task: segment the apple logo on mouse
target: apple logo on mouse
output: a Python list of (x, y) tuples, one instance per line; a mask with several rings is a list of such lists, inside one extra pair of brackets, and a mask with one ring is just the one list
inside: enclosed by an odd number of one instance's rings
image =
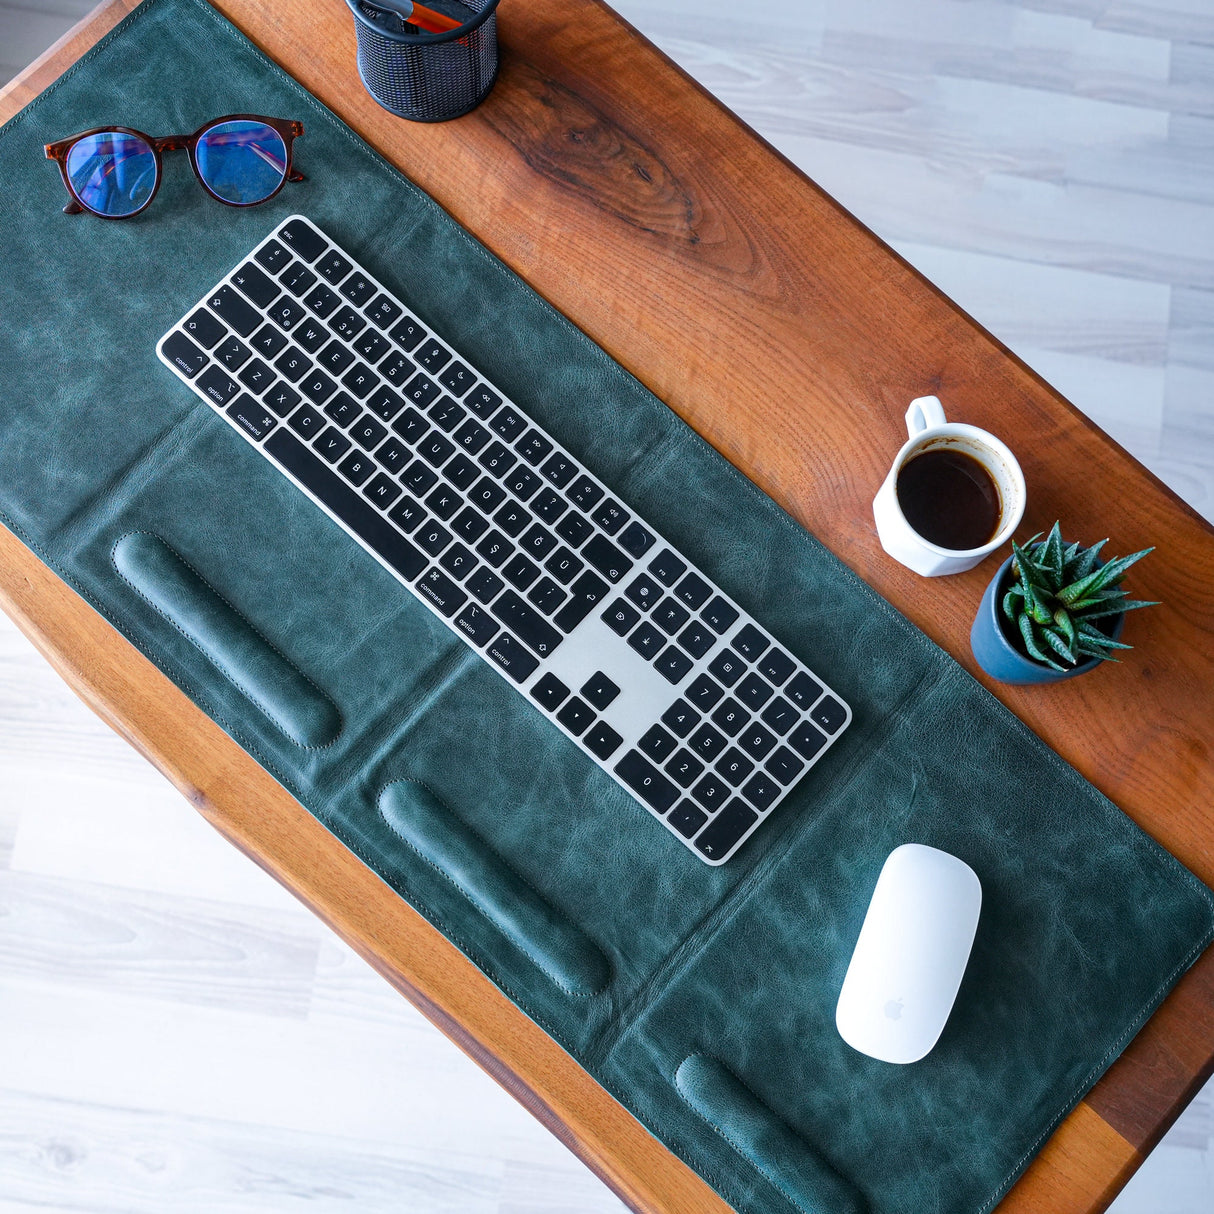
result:
[(903, 1003), (902, 999), (889, 999), (884, 1006), (884, 1013), (886, 1017), (893, 1020), (897, 1020), (901, 1018)]

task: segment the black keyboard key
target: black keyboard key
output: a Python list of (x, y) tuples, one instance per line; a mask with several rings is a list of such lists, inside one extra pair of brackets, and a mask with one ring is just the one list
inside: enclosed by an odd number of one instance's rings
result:
[(498, 411), (493, 417), (489, 424), (491, 429), (498, 434), (508, 443), (514, 443), (527, 427), (527, 423), (523, 416), (512, 407), (507, 406)]
[(515, 467), (504, 479), (505, 486), (522, 501), (527, 501), (536, 491), (542, 483), (536, 474), (522, 467)]
[(354, 425), (349, 428), (349, 434), (363, 449), (369, 452), (374, 450), (388, 435), (387, 429), (368, 414), (362, 413)]
[(341, 299), (336, 293), (321, 283), (315, 287), (304, 296), (303, 301), (304, 305), (320, 318), (325, 320), (341, 303)]
[(273, 388), (262, 400), (266, 405), (280, 417), (286, 417), (299, 404), (301, 399), (300, 395), (288, 386), (280, 383)]
[[(405, 385), (402, 390), (402, 394), (409, 400), (422, 407), (428, 407), (437, 397), (441, 393), (438, 385), (423, 373), (419, 371)], [(381, 372), (391, 382), (393, 378), (389, 370), (385, 366), (381, 366)]]
[(462, 504), (462, 500), (451, 487), (440, 481), (426, 498), (425, 504), (436, 516), (444, 521), (449, 521)]
[(753, 721), (742, 731), (738, 739), (738, 745), (753, 759), (760, 760), (766, 756), (776, 744), (777, 740), (773, 734), (757, 722)]
[(288, 343), (288, 339), (276, 328), (266, 323), (249, 340), (250, 344), (262, 357), (267, 359), (276, 357)]
[(475, 374), (461, 362), (457, 361), (446, 367), (439, 376), (440, 383), (456, 397), (462, 397), (475, 382)]
[(519, 548), (535, 561), (544, 561), (559, 545), (553, 534), (536, 522), (519, 538)]
[(433, 429), (416, 447), (417, 453), (435, 468), (441, 467), (455, 452), (455, 447), (446, 437)]
[(793, 705), (804, 713), (812, 706), (822, 692), (821, 685), (803, 671), (795, 676), (784, 689), (784, 694)]
[(581, 546), (593, 533), (593, 526), (589, 521), (573, 512), (569, 512), (558, 523), (555, 528), (557, 535), (575, 549)]
[(742, 787), (741, 794), (753, 807), (761, 813), (766, 811), (781, 793), (780, 785), (763, 772), (759, 770)]
[(288, 423), (291, 428), (303, 438), (309, 441), (322, 431), (325, 424), (323, 416), (309, 406), (305, 405), (292, 414)]
[(659, 814), (665, 814), (678, 799), (679, 793), (676, 785), (668, 779), (636, 750), (628, 752), (614, 769), (624, 782), (642, 801)]
[(425, 329), (413, 318), (406, 314), (390, 331), (390, 337), (406, 352), (412, 351), (425, 336)]
[(560, 546), (545, 560), (545, 569), (563, 585), (567, 585), (584, 569), (584, 564), (567, 548)]
[[(283, 286), (297, 298), (301, 297), (317, 283), (317, 276), (301, 262), (295, 261), (290, 267), (280, 275), (279, 279)], [(268, 301), (258, 301), (264, 308)]]
[(485, 609), (469, 602), (455, 618), (456, 627), (477, 647), (484, 647), (500, 630), (498, 625)]
[(369, 328), (352, 343), (354, 348), (369, 364), (374, 365), (391, 349), (390, 345), (384, 337)]
[(789, 656), (773, 646), (758, 664), (758, 670), (772, 683), (778, 687), (788, 678), (795, 668), (795, 663)]
[(371, 321), (380, 329), (389, 329), (403, 313), (403, 309), (384, 294), (379, 294), (364, 311)]
[(716, 633), (721, 634), (735, 623), (740, 613), (720, 596), (715, 596), (702, 613), (703, 618)]
[(467, 419), (456, 431), (454, 436), (455, 440), (467, 454), (474, 455), (480, 451), (490, 440), (491, 436), (488, 430), (471, 419)]
[(647, 659), (653, 659), (661, 650), (666, 642), (663, 634), (647, 621), (642, 621), (627, 639), (629, 645), (637, 652)]
[(433, 337), (425, 341), (413, 354), (414, 360), (431, 374), (436, 375), (451, 359), (451, 354)]
[(698, 621), (693, 621), (683, 630), (678, 639), (680, 644), (697, 659), (701, 658), (707, 654), (716, 643), (717, 639), (711, 632)]
[(261, 308), (265, 308), (276, 299), (280, 292), (278, 285), (260, 269), (249, 261), (232, 273), (231, 280), (244, 295)]
[(521, 590), (525, 590), (538, 577), (540, 572), (539, 567), (522, 554), (518, 552), (508, 560), (502, 568), (502, 574), (510, 584)]
[(812, 759), (822, 748), (826, 744), (827, 738), (818, 728), (808, 721), (804, 721), (797, 727), (787, 739), (788, 743), (798, 754), (807, 759)]
[(394, 351), (379, 364), (379, 373), (390, 385), (401, 390), (423, 407), (427, 406), (439, 393), (438, 387), (419, 372), (415, 373), (414, 365), (409, 358), (402, 354)]
[(308, 319), (296, 327), (293, 333), (294, 341), (309, 353), (316, 353), (329, 338), (328, 331), (319, 323)]
[(598, 671), (593, 674), (580, 690), (580, 694), (595, 708), (601, 711), (607, 708), (619, 695), (620, 689), (605, 673)]
[(648, 568), (665, 586), (672, 587), (687, 570), (687, 566), (671, 549), (666, 549), (661, 552), (649, 563)]
[(315, 228), (301, 219), (294, 219), (283, 227), (279, 234), (279, 239), (293, 250), (297, 256), (309, 263), (313, 262), (328, 248), (327, 243)]
[(585, 746), (598, 758), (605, 760), (619, 748), (623, 741), (622, 736), (604, 722), (598, 721), (586, 734), (583, 740)]
[(473, 543), (481, 537), (488, 528), (488, 523), (479, 513), (469, 507), (465, 507), (453, 521), (452, 526), (455, 533), (468, 543)]
[(348, 260), (335, 250), (331, 250), (317, 262), (315, 267), (319, 273), (331, 283), (338, 283), (350, 273), (352, 265)]
[(466, 583), (466, 587), (481, 603), (488, 603), (501, 592), (505, 585), (502, 579), (488, 569), (481, 567), (470, 576)]
[(566, 598), (566, 592), (559, 587), (552, 579), (546, 577), (540, 579), (528, 594), (528, 600), (537, 606), (547, 615), (551, 616)]
[(498, 619), (541, 657), (546, 657), (553, 652), (563, 639), (562, 634), (552, 626), (535, 607), (528, 604), (513, 591), (507, 589), (492, 605), (491, 610)]
[(502, 505), (500, 509), (493, 516), (494, 522), (509, 536), (516, 537), (532, 523), (531, 515), (519, 505), (511, 500)]
[(724, 693), (720, 686), (706, 674), (702, 674), (691, 684), (684, 694), (691, 704), (701, 712), (706, 712), (710, 709), (720, 700)]
[(602, 618), (614, 632), (621, 636), (626, 636), (641, 619), (640, 613), (633, 607), (622, 599), (616, 599), (603, 614)]
[(539, 704), (550, 712), (555, 711), (565, 700), (570, 694), (569, 689), (551, 673), (547, 673), (538, 680), (531, 690), (531, 696)]
[(612, 583), (616, 583), (631, 570), (634, 562), (603, 535), (596, 535), (581, 549), (581, 554), (587, 562)]
[(438, 482), (438, 476), (429, 466), (419, 459), (414, 459), (400, 475), (401, 483), (416, 495), (421, 496), (428, 492)]
[(669, 646), (654, 662), (654, 668), (671, 683), (676, 685), (684, 679), (693, 667), (694, 663), (685, 653), (673, 646)]
[(575, 695), (557, 712), (556, 719), (561, 724), (574, 736), (578, 736), (584, 732), (594, 718), (594, 712), (587, 704)]
[(665, 597), (653, 611), (651, 618), (671, 636), (687, 623), (690, 616), (689, 611), (669, 597)]
[(270, 239), (255, 255), (255, 260), (271, 273), (277, 273), (291, 261), (292, 255), (289, 250), (277, 241)]
[(727, 648), (717, 655), (709, 665), (708, 670), (723, 684), (727, 687), (732, 687), (742, 675), (745, 665), (739, 657), (731, 650)]
[(198, 378), (196, 382), (210, 400), (221, 406), (225, 406), (239, 393), (239, 385), (220, 368), (212, 365), (205, 370)]
[(275, 427), (277, 423), (272, 415), (247, 393), (243, 393), (227, 407), (226, 412), (238, 425), (257, 441), (266, 437)]
[(701, 714), (697, 712), (684, 700), (680, 699), (675, 702), (661, 717), (662, 722), (679, 738), (685, 738), (701, 720)]
[(313, 365), (311, 360), (307, 358), (301, 350), (294, 346), (289, 346), (278, 358), (275, 362), (275, 369), (286, 379), (292, 383), (296, 383)]
[(347, 341), (353, 340), (366, 326), (366, 321), (352, 308), (348, 306), (343, 306), (336, 312), (328, 323), (332, 332)]
[(306, 488), (389, 565), (411, 582), (427, 563), (421, 553), (338, 476), (289, 432), (280, 427), (266, 442), (264, 450)]
[(442, 395), (429, 410), (429, 418), (445, 432), (449, 433), (453, 431), (467, 415), (465, 410), (451, 397), (447, 395)]
[(448, 530), (439, 523), (432, 519), (428, 519), (413, 535), (419, 546), (427, 553), (432, 556), (437, 556), (451, 543), (453, 538)]
[(727, 741), (717, 730), (707, 723), (702, 723), (693, 733), (687, 741), (687, 745), (697, 756), (709, 761), (717, 757), (726, 747)]
[(684, 749), (679, 749), (665, 765), (664, 770), (684, 789), (688, 789), (705, 770), (704, 764)]
[(751, 774), (755, 767), (754, 763), (735, 747), (730, 747), (720, 757), (715, 764), (715, 770), (729, 782), (732, 786), (736, 787)]
[(394, 475), (399, 474), (412, 458), (411, 453), (406, 445), (395, 437), (390, 437), (375, 453), (378, 462)]
[(419, 526), (426, 516), (425, 511), (416, 500), (406, 494), (388, 513), (388, 517), (405, 532), (411, 532)]
[(498, 484), (487, 476), (483, 476), (478, 481), (468, 492), (468, 500), (485, 514), (490, 514), (506, 501), (506, 493)]
[(402, 493), (401, 488), (390, 478), (380, 471), (363, 489), (363, 495), (371, 502), (382, 510), (387, 510)]
[(674, 594), (686, 605), (694, 611), (699, 609), (711, 594), (711, 589), (707, 583), (695, 573), (688, 573), (675, 588)]
[(270, 368), (259, 359), (255, 358), (244, 367), (238, 374), (240, 381), (256, 395), (260, 395), (268, 389), (274, 382), (275, 378)]
[(494, 392), (485, 385), (480, 383), (464, 399), (464, 403), (479, 417), (483, 420), (489, 418), (502, 402), (501, 396)]
[(661, 589), (656, 582), (645, 574), (641, 574), (625, 589), (625, 596), (637, 605), (642, 611), (646, 612), (657, 603), (662, 593)]
[(560, 495), (551, 489), (546, 488), (534, 496), (530, 504), (533, 511), (544, 521), (553, 525), (567, 509), (566, 503)]
[(513, 545), (509, 543), (501, 533), (496, 530), (490, 530), (478, 543), (476, 549), (479, 555), (490, 565), (495, 568), (499, 567), (509, 558), (514, 551)]
[(338, 465), (339, 470), (354, 486), (360, 486), (364, 484), (375, 470), (374, 465), (369, 457), (359, 450), (355, 449), (347, 454)]
[(684, 838), (692, 838), (707, 821), (707, 815), (689, 801), (685, 800), (672, 811), (666, 819)]
[(198, 311), (181, 322), (181, 327), (205, 350), (211, 350), (222, 340), (223, 334), (227, 333), (227, 325), (221, 323), (202, 306)]
[(455, 578), (461, 581), (471, 573), (476, 566), (476, 562), (472, 553), (462, 544), (454, 543), (445, 551), (440, 559), (440, 565)]
[(765, 769), (781, 783), (787, 785), (796, 779), (805, 768), (805, 763), (792, 752), (788, 747), (780, 746), (768, 757), (764, 765)]
[(730, 737), (735, 737), (749, 720), (750, 716), (737, 701), (730, 697), (726, 697), (714, 710), (711, 718), (720, 730)]
[(337, 384), (323, 372), (315, 369), (306, 375), (299, 383), (299, 390), (315, 404), (320, 404), (327, 400), (337, 388)]
[(374, 373), (364, 363), (357, 362), (342, 378), (342, 382), (346, 389), (359, 399), (366, 397), (378, 381)]
[(459, 453), (448, 463), (444, 471), (449, 481), (462, 491), (467, 491), (477, 479), (481, 473), (475, 464), (465, 454)]
[(567, 494), (570, 500), (581, 510), (588, 511), (594, 507), (603, 496), (603, 490), (596, 485), (588, 476), (582, 475), (577, 478), (568, 489)]
[(759, 710), (771, 697), (774, 693), (772, 687), (755, 673), (751, 671), (738, 686), (735, 692), (739, 699), (753, 711)]
[(262, 324), (262, 316), (229, 285), (224, 284), (207, 301), (207, 306), (242, 337), (247, 337)]
[(377, 292), (376, 286), (365, 276), (361, 272), (355, 271), (342, 282), (340, 288), (341, 293), (357, 307), (361, 307), (371, 300)]
[(411, 445), (415, 445), (429, 432), (430, 428), (425, 418), (415, 409), (407, 407), (396, 418), (392, 423), (392, 429), (402, 438)]
[(718, 809), (727, 801), (731, 794), (728, 785), (709, 772), (692, 790), (692, 796), (702, 805), (711, 811)]
[(746, 660), (753, 662), (770, 646), (770, 641), (752, 624), (746, 624), (733, 639), (732, 646)]
[(832, 696), (827, 695), (811, 710), (810, 717), (823, 731), (829, 734), (835, 733), (842, 725), (846, 719), (847, 713), (841, 704)]
[(783, 736), (798, 721), (800, 714), (791, 704), (781, 696), (777, 696), (762, 712), (762, 719), (776, 734)]
[(252, 355), (251, 349), (233, 335), (223, 342), (214, 352), (215, 357), (229, 372), (235, 372), (247, 362)]
[(285, 332), (290, 332), (308, 318), (306, 312), (300, 304), (283, 294), (280, 299), (267, 313), (270, 319), (275, 323)]
[(207, 354), (188, 338), (179, 332), (174, 332), (162, 343), (162, 351), (169, 362), (181, 370), (191, 380), (206, 367), (209, 360)]
[(324, 412), (331, 420), (344, 429), (357, 419), (360, 414), (359, 405), (343, 392), (338, 392), (324, 407)]
[(694, 841), (694, 846), (709, 859), (716, 860), (723, 858), (754, 825), (758, 819), (758, 815), (740, 799), (734, 799), (703, 831)]
[(618, 541), (623, 549), (635, 558), (639, 558), (655, 543), (654, 536), (639, 523), (635, 521), (627, 526), (621, 534)]
[(428, 601), (445, 617), (450, 618), (467, 602), (468, 595), (453, 581), (437, 567), (431, 567), (415, 584), (420, 594)]
[(348, 451), (351, 445), (349, 440), (334, 427), (329, 426), (313, 441), (312, 445), (328, 463), (334, 463)]
[(615, 535), (629, 518), (628, 514), (620, 504), (613, 499), (608, 499), (596, 508), (591, 517), (600, 528), (609, 535)]
[(530, 429), (516, 445), (519, 454), (529, 463), (534, 466), (540, 463), (553, 449), (553, 444), (536, 430)]
[(535, 671), (540, 661), (530, 653), (522, 643), (506, 632), (501, 632), (489, 646), (487, 652), (490, 658), (516, 682), (521, 683)]
[(572, 631), (609, 592), (609, 586), (593, 574), (587, 572), (582, 574), (574, 583), (570, 589), (571, 598), (555, 616), (553, 621), (558, 628), (567, 633)]

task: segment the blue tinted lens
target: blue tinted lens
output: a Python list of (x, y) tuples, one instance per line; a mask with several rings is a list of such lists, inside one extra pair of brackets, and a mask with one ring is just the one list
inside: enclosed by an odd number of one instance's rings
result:
[(264, 201), (280, 186), (286, 175), (286, 147), (283, 139), (274, 129), (256, 121), (231, 120), (209, 128), (199, 140), (196, 149), (196, 160), (199, 173), (209, 188), (222, 199), (234, 204), (247, 205)]
[(107, 132), (82, 138), (69, 149), (66, 164), (68, 177), (79, 200), (92, 211), (111, 217), (129, 216), (146, 204), (154, 191), (157, 175), (156, 159), (151, 147), (139, 137), (121, 132)]

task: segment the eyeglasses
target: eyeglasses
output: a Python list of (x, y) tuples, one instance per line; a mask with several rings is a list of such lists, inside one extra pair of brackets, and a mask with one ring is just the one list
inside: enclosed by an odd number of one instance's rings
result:
[(161, 154), (166, 151), (187, 150), (195, 176), (212, 197), (227, 205), (241, 207), (256, 205), (272, 199), (287, 181), (300, 182), (305, 177), (291, 166), (293, 140), (305, 133), (301, 122), (243, 114), (218, 117), (192, 134), (155, 138), (124, 126), (96, 128), (45, 146), (45, 156), (57, 162), (71, 200), (62, 210), (73, 215), (86, 210), (105, 219), (124, 219), (139, 214), (153, 201), (161, 180)]

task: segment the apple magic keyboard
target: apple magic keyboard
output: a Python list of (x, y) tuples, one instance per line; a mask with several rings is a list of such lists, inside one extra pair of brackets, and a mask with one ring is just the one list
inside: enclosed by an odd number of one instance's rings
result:
[(851, 711), (839, 696), (591, 473), (388, 289), (306, 219), (286, 219), (162, 338), (156, 349), (162, 361), (552, 723), (705, 863), (723, 864), (761, 825), (848, 725)]

